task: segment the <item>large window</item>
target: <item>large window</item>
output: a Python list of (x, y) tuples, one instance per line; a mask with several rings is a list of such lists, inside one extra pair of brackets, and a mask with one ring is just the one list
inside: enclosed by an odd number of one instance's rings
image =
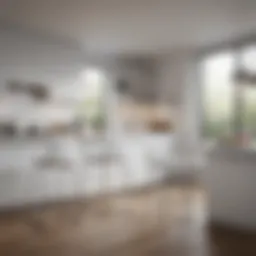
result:
[(229, 136), (231, 132), (232, 115), (233, 107), (233, 100), (234, 88), (232, 84), (232, 75), (234, 68), (234, 57), (232, 52), (221, 53), (208, 57), (203, 63), (203, 95), (204, 117), (204, 135), (209, 138), (215, 139)]
[(106, 89), (107, 81), (105, 75), (100, 70), (94, 69), (86, 69), (83, 74), (84, 89), (83, 91), (84, 99), (81, 104), (80, 102), (78, 114), (80, 120), (84, 123), (85, 131), (88, 137), (92, 137), (102, 135), (106, 132), (106, 122), (107, 118), (106, 103)]
[(247, 45), (249, 46), (240, 47), (233, 50), (214, 54), (207, 57), (202, 63), (203, 97), (204, 116), (203, 127), (203, 131), (204, 137), (212, 141), (222, 141), (224, 140), (237, 145), (245, 147), (256, 148), (256, 45)]

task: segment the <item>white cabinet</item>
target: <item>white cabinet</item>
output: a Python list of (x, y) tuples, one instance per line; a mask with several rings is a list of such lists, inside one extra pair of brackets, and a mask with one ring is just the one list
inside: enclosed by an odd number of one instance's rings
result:
[(217, 148), (211, 155), (207, 170), (203, 174), (203, 179), (207, 190), (209, 194), (210, 204), (210, 215), (213, 220), (240, 227), (254, 229), (256, 228), (256, 152), (248, 152), (240, 150)]

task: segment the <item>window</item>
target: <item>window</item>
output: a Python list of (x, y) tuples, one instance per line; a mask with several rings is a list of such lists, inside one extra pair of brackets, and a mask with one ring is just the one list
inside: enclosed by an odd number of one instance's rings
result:
[(256, 148), (256, 45), (249, 45), (247, 46), (238, 48), (232, 51), (228, 51), (211, 55), (205, 59), (202, 63), (203, 97), (204, 116), (203, 125), (203, 130), (204, 138), (213, 141), (221, 141), (226, 140), (237, 145), (244, 147)]
[(85, 131), (88, 137), (102, 135), (106, 128), (106, 105), (105, 107), (106, 101), (105, 92), (107, 83), (106, 78), (103, 73), (98, 70), (94, 69), (86, 69), (82, 74), (82, 78), (84, 86), (84, 90), (83, 92), (84, 96), (84, 100), (82, 102), (79, 107), (79, 112), (80, 120), (82, 119), (85, 124)]
[(242, 135), (243, 145), (252, 148), (256, 148), (256, 78), (256, 46), (251, 45), (246, 47), (242, 48), (240, 55), (240, 69), (242, 74), (243, 74), (241, 78), (235, 81), (236, 86), (240, 87), (241, 108), (240, 113), (241, 111), (241, 125), (240, 130)]
[(256, 73), (256, 43), (255, 45), (251, 45), (243, 48), (241, 51), (241, 64), (244, 69), (249, 73), (254, 74)]
[(213, 139), (221, 138), (229, 136), (231, 132), (232, 114), (233, 100), (234, 88), (232, 84), (232, 74), (234, 70), (234, 58), (232, 52), (226, 52), (215, 55), (208, 57), (203, 63), (203, 96), (204, 118), (203, 130), (206, 137)]

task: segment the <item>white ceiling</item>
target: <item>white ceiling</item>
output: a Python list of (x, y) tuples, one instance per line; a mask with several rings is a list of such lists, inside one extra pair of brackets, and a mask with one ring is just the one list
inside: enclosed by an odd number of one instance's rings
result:
[(79, 43), (86, 51), (96, 53), (146, 53), (159, 52), (202, 46), (207, 46), (223, 40), (227, 40), (251, 33), (256, 32), (256, 0), (0, 0), (0, 19), (7, 23), (15, 24), (24, 28), (39, 31), (45, 35), (61, 37)]

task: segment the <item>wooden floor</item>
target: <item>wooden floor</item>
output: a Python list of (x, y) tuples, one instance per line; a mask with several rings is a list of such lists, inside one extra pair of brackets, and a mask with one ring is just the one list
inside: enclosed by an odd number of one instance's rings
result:
[(12, 213), (1, 213), (0, 218), (0, 256), (6, 256), (80, 256), (84, 255), (93, 256), (103, 255), (108, 256), (163, 256), (167, 255), (182, 256), (235, 256), (239, 255), (244, 256), (256, 255), (256, 236), (230, 231), (215, 227), (210, 229), (207, 220), (207, 206), (205, 194), (198, 186), (185, 185), (179, 186), (172, 185), (155, 188), (136, 193), (128, 193), (116, 196), (102, 197), (94, 200), (50, 205)]

